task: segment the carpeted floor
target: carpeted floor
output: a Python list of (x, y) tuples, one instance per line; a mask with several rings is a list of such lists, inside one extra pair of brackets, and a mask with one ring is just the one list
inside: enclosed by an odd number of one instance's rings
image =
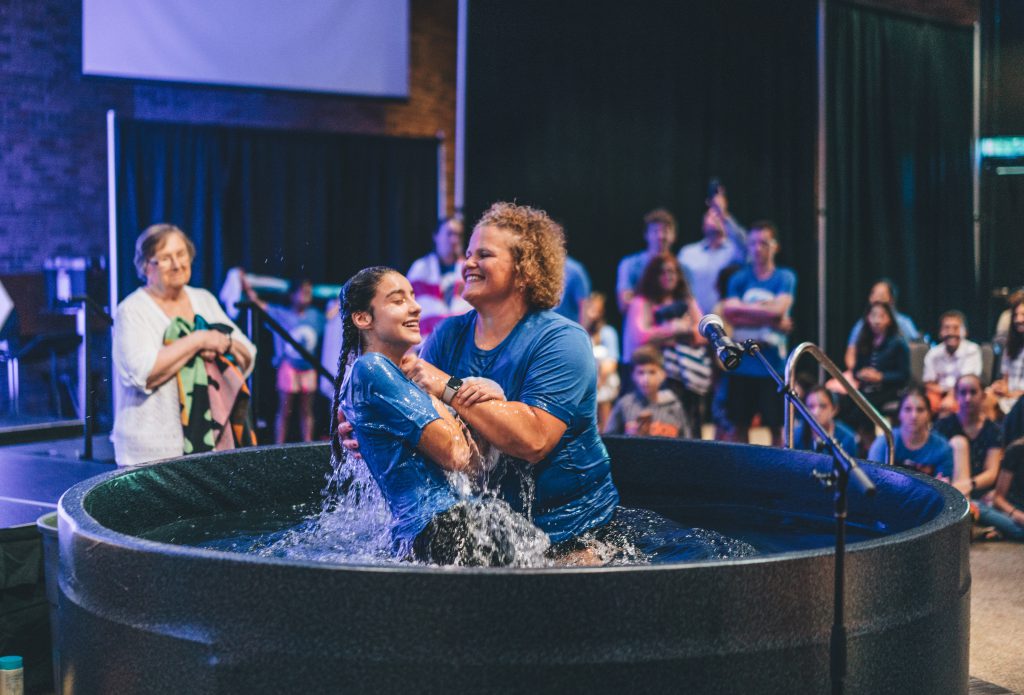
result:
[(1010, 542), (976, 542), (971, 549), (972, 595), (971, 606), (970, 675), (1019, 693), (1024, 693), (1024, 545)]

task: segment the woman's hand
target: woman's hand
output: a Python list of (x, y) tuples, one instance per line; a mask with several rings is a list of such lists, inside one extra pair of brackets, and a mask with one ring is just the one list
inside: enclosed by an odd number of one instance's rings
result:
[(438, 398), (442, 398), (449, 376), (438, 368), (422, 359), (410, 354), (404, 357), (399, 366), (405, 375), (425, 392)]
[(359, 451), (359, 443), (355, 438), (353, 432), (353, 425), (347, 421), (340, 407), (337, 413), (337, 433), (343, 448), (350, 452), (353, 456), (360, 456)]
[(207, 353), (221, 354), (222, 355), (227, 354), (232, 342), (230, 337), (221, 331), (209, 329), (197, 331), (194, 334), (199, 336), (199, 340), (200, 354)]
[(453, 399), (453, 406), (467, 406), (493, 400), (506, 400), (505, 394), (502, 388), (495, 381), (481, 377), (467, 377), (463, 380), (463, 384)]
[(856, 377), (859, 381), (871, 384), (881, 383), (883, 379), (883, 375), (880, 371), (873, 367), (865, 367), (856, 372)]

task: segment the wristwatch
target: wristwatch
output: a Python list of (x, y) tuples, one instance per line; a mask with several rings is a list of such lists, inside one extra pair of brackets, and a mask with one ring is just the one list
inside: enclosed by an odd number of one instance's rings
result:
[(463, 384), (462, 380), (452, 375), (446, 384), (442, 396), (442, 400), (444, 404), (449, 405), (456, 394)]

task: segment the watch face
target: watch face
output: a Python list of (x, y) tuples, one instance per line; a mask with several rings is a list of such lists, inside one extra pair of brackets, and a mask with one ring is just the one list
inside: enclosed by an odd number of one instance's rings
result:
[(462, 385), (463, 381), (455, 376), (451, 377), (447, 383), (447, 387), (448, 387), (454, 390), (458, 390)]

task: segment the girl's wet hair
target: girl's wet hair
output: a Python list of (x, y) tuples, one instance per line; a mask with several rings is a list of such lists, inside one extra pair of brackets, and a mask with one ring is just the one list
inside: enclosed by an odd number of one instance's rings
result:
[(361, 351), (361, 339), (359, 331), (352, 319), (352, 315), (356, 312), (364, 311), (372, 313), (372, 302), (380, 282), (386, 274), (398, 272), (391, 268), (384, 266), (373, 266), (361, 270), (348, 280), (341, 289), (339, 296), (340, 305), (339, 318), (342, 323), (342, 346), (340, 351), (334, 384), (334, 396), (332, 405), (330, 430), (331, 434), (332, 452), (336, 461), (340, 463), (343, 459), (341, 439), (338, 433), (338, 411), (340, 404), (342, 383), (349, 364)]

